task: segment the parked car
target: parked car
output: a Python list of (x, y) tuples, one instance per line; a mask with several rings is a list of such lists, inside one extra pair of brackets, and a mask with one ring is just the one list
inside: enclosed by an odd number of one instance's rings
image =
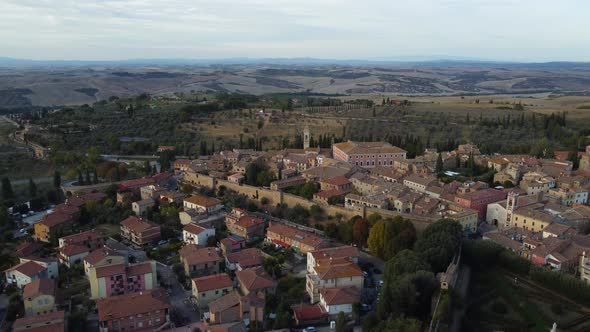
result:
[(304, 328), (302, 332), (316, 332), (316, 328), (312, 326), (310, 327), (308, 327)]

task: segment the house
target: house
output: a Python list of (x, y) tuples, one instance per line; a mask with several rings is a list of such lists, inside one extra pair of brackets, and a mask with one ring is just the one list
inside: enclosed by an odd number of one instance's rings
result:
[(320, 299), (320, 290), (324, 288), (339, 288), (353, 286), (360, 290), (363, 288), (363, 283), (364, 279), (362, 271), (358, 265), (346, 258), (339, 258), (341, 259), (324, 260), (316, 261), (316, 265), (306, 275), (306, 290), (310, 297), (311, 303), (317, 303)]
[(554, 215), (547, 211), (538, 208), (538, 204), (527, 206), (518, 208), (513, 212), (512, 216), (512, 220), (511, 224), (516, 227), (518, 227), (535, 232), (540, 232), (546, 227), (553, 222), (556, 218)]
[(245, 239), (249, 243), (256, 241), (260, 239), (264, 238), (265, 232), (266, 223), (263, 219), (256, 217), (245, 215), (242, 216), (237, 219), (226, 216), (226, 225), (230, 233), (237, 235)]
[(248, 248), (243, 250), (226, 254), (226, 267), (227, 271), (240, 271), (244, 269), (252, 268), (257, 267), (262, 265), (264, 261), (264, 254), (260, 249), (256, 248)]
[(127, 262), (127, 257), (117, 251), (107, 247), (103, 247), (93, 251), (89, 254), (83, 259), (84, 266), (84, 270), (87, 277), (89, 276), (90, 270), (92, 267), (96, 267), (110, 265), (119, 264), (123, 264)]
[(174, 191), (165, 191), (160, 193), (159, 197), (159, 201), (162, 203), (166, 203), (170, 204), (181, 205), (186, 195), (180, 192)]
[(347, 287), (337, 288), (324, 288), (320, 289), (319, 303), (327, 314), (331, 316), (335, 316), (342, 312), (345, 314), (353, 314), (353, 307), (355, 303), (360, 303), (361, 291), (352, 285)]
[(97, 300), (96, 304), (98, 312), (99, 328), (99, 332), (108, 332), (127, 331), (125, 332), (152, 330), (159, 330), (170, 324), (169, 311), (171, 307), (167, 294), (163, 289), (155, 289), (138, 293), (131, 293)]
[(47, 273), (46, 268), (39, 264), (35, 262), (29, 261), (25, 261), (4, 271), (6, 278), (7, 283), (22, 288), (28, 284), (36, 280), (47, 277)]
[(506, 199), (508, 193), (496, 189), (488, 188), (459, 195), (455, 196), (455, 203), (464, 207), (472, 209), (478, 212), (478, 221), (483, 221), (486, 217), (488, 204), (501, 201)]
[(17, 319), (12, 325), (12, 330), (15, 332), (65, 332), (66, 328), (65, 311), (54, 311), (48, 313), (35, 316), (29, 316)]
[(93, 229), (88, 231), (82, 232), (68, 236), (59, 239), (58, 256), (59, 262), (69, 267), (75, 264), (81, 263), (84, 258), (92, 251), (104, 245), (104, 236)]
[(215, 236), (215, 228), (206, 228), (196, 224), (191, 223), (184, 226), (182, 234), (183, 234), (183, 241), (188, 244), (193, 244), (201, 246), (207, 246), (208, 239)]
[(330, 261), (341, 260), (346, 260), (354, 263), (358, 263), (360, 255), (358, 248), (351, 246), (341, 246), (339, 247), (326, 248), (313, 251), (307, 253), (307, 270), (309, 273), (313, 272), (313, 268), (320, 265)]
[(397, 158), (406, 159), (406, 151), (400, 148), (385, 142), (356, 142), (348, 140), (347, 142), (337, 143), (333, 145), (333, 155), (336, 160), (347, 162), (356, 166), (365, 167), (369, 168), (379, 166), (393, 166), (393, 160)]
[(26, 316), (36, 316), (49, 313), (56, 311), (56, 293), (57, 287), (55, 279), (41, 278), (28, 283), (23, 290), (23, 299)]
[(326, 246), (328, 242), (326, 239), (312, 233), (300, 230), (294, 227), (276, 223), (271, 223), (267, 229), (266, 236), (266, 241), (279, 245), (287, 247), (292, 247), (304, 253), (311, 251), (317, 250)]
[(309, 304), (300, 304), (298, 305), (294, 305), (290, 308), (293, 310), (293, 317), (297, 326), (306, 326), (323, 324), (328, 320), (328, 315), (326, 311), (322, 308), (320, 304), (311, 305)]
[(39, 252), (43, 249), (43, 245), (39, 242), (37, 241), (33, 241), (31, 242), (25, 242), (16, 247), (15, 252), (17, 257), (24, 257), (31, 256), (38, 253)]
[(403, 181), (403, 185), (417, 192), (424, 193), (426, 192), (428, 187), (432, 184), (436, 182), (436, 178), (430, 176), (424, 177), (420, 176), (416, 174), (413, 174), (406, 177)]
[(379, 209), (387, 209), (388, 205), (387, 197), (382, 194), (378, 195), (366, 196), (362, 196), (350, 193), (345, 196), (345, 207), (349, 209), (355, 209), (365, 207)]
[(236, 174), (229, 175), (227, 178), (228, 181), (232, 183), (241, 184), (245, 181), (245, 176), (241, 173), (234, 173)]
[(151, 198), (147, 198), (132, 203), (131, 206), (132, 206), (132, 210), (136, 215), (141, 217), (145, 217), (150, 209), (155, 206), (155, 201)]
[(190, 244), (183, 246), (179, 251), (181, 265), (183, 264), (187, 276), (194, 277), (219, 273), (221, 264), (224, 262), (216, 249), (211, 247), (201, 248), (194, 244)]
[(236, 277), (240, 289), (243, 294), (247, 295), (251, 293), (255, 293), (274, 294), (276, 290), (277, 283), (261, 266), (253, 268), (245, 269), (236, 272)]
[(230, 236), (220, 240), (220, 241), (219, 245), (223, 254), (226, 255), (230, 253), (238, 251), (246, 247), (246, 243), (245, 239), (239, 236), (235, 235), (230, 235)]
[(188, 170), (190, 170), (189, 169), (191, 162), (189, 159), (177, 159), (172, 162), (173, 169), (176, 171), (180, 171), (184, 172)]
[(184, 209), (192, 209), (209, 214), (214, 213), (224, 208), (220, 201), (214, 198), (211, 198), (199, 195), (194, 195), (184, 199), (183, 203)]
[(143, 263), (133, 264), (128, 264), (122, 263), (118, 264), (104, 265), (96, 267), (90, 267), (88, 275), (88, 279), (90, 283), (91, 298), (95, 299), (154, 289), (157, 285), (156, 261), (148, 261)]
[(264, 320), (264, 313), (265, 299), (263, 294), (245, 296), (241, 296), (237, 291), (231, 291), (230, 293), (210, 302), (209, 305), (209, 324), (222, 324), (242, 321), (257, 322), (262, 323)]
[(211, 325), (206, 327), (205, 332), (247, 332), (248, 330), (244, 322), (240, 321), (241, 322), (234, 322), (216, 325)]
[(222, 274), (216, 274), (192, 279), (192, 296), (194, 300), (199, 307), (206, 307), (208, 303), (225, 295), (226, 295), (233, 290), (233, 282), (229, 276), (223, 272)]
[(343, 176), (340, 176), (332, 178), (324, 179), (320, 181), (320, 188), (322, 191), (337, 190), (344, 192), (348, 192), (353, 189), (352, 182), (347, 178)]
[(78, 208), (68, 208), (61, 211), (55, 211), (43, 217), (39, 222), (34, 224), (34, 233), (33, 238), (39, 241), (45, 242), (49, 242), (55, 234), (59, 231), (66, 231), (71, 228), (76, 219), (75, 215), (79, 212)]
[(139, 246), (143, 246), (160, 240), (161, 236), (160, 230), (160, 226), (153, 223), (145, 219), (140, 218), (133, 216), (131, 216), (121, 222), (121, 236), (129, 240), (133, 243)]

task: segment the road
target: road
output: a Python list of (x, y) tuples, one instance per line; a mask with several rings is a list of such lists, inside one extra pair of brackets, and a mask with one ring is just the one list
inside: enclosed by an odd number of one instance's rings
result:
[(159, 281), (169, 285), (170, 285), (169, 292), (170, 290), (170, 296), (169, 296), (171, 304), (184, 318), (182, 325), (187, 325), (191, 323), (195, 323), (200, 321), (200, 311), (190, 302), (191, 292), (190, 290), (185, 290), (175, 277), (175, 275), (170, 266), (162, 264), (158, 264), (157, 269), (162, 271), (163, 275), (172, 276), (164, 280)]

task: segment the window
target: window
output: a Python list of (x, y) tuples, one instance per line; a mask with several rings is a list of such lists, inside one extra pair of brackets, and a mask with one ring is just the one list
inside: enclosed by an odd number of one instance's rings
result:
[(206, 297), (206, 293), (202, 293), (202, 297)]
[(215, 294), (219, 294), (219, 290), (217, 290), (216, 289)]

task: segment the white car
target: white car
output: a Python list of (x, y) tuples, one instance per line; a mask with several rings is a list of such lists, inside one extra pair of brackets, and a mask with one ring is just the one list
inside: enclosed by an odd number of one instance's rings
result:
[(302, 332), (315, 332), (316, 330), (316, 328), (312, 326), (313, 327), (306, 327), (305, 330), (304, 328)]

